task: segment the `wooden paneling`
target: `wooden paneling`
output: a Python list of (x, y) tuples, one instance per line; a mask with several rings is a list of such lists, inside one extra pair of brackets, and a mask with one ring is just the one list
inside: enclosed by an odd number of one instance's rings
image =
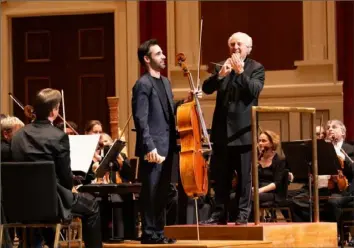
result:
[[(285, 141), (289, 141), (290, 135), (290, 130), (289, 113), (258, 113), (259, 129), (264, 131), (268, 130), (272, 131), (276, 133), (280, 136), (280, 140), (281, 142)], [(280, 155), (282, 153), (281, 149), (281, 145), (280, 145), (277, 151)]]
[[(114, 29), (114, 16), (112, 12), (107, 14), (96, 14), (65, 16), (47, 16), (16, 18), (12, 19), (13, 51), (13, 63), (14, 95), (25, 104), (32, 104), (36, 91), (49, 85), (59, 90), (64, 89), (66, 113), (66, 119), (76, 122), (79, 127), (79, 131), (83, 131), (85, 122), (91, 119), (98, 119), (103, 123), (104, 131), (109, 132), (109, 126), (108, 105), (105, 97), (115, 96)], [(14, 114), (24, 120), (22, 110), (15, 106)], [(31, 63), (34, 59), (38, 63)]]
[[(107, 101), (105, 95), (106, 95), (107, 83), (105, 78), (103, 74), (99, 75), (91, 75), (87, 74), (89, 75), (84, 75), (80, 76), (79, 81), (79, 94), (80, 98), (79, 103), (81, 116), (85, 116), (86, 119), (80, 119), (80, 123), (84, 125), (85, 121), (92, 119), (97, 119), (97, 116), (102, 116), (102, 109), (106, 109)], [(88, 108), (84, 105), (92, 100), (95, 104), (90, 106), (92, 108)], [(108, 131), (110, 130), (105, 130)]]
[(25, 102), (28, 103), (33, 103), (36, 95), (41, 89), (51, 87), (50, 77), (26, 77), (25, 80), (24, 84), (25, 86)]
[(104, 57), (104, 29), (102, 28), (92, 28), (88, 29), (79, 29), (78, 32), (78, 37), (79, 45), (78, 43), (79, 51), (79, 59), (103, 59)]
[(26, 62), (50, 62), (51, 44), (50, 38), (50, 33), (47, 29), (43, 31), (29, 31), (25, 33), (25, 58)]
[(303, 55), (302, 12), (302, 1), (290, 1), (286, 2), (276, 1), (201, 1), (201, 15), (204, 20), (202, 47), (202, 64), (209, 65), (209, 62), (218, 62), (227, 58), (229, 54), (227, 41), (231, 34), (239, 31), (247, 33), (253, 38), (253, 49), (250, 56), (265, 65), (266, 70), (277, 70), (294, 69), (294, 60), (302, 60)]

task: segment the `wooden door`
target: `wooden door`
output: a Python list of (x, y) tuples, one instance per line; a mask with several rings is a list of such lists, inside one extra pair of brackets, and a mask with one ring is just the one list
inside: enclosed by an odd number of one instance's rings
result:
[[(14, 94), (22, 103), (32, 105), (37, 91), (43, 88), (50, 87), (60, 90), (64, 90), (65, 109), (66, 119), (73, 121), (78, 124), (80, 133), (83, 132), (85, 123), (91, 119), (101, 120), (105, 131), (109, 133), (109, 114), (106, 96), (115, 96), (114, 35), (114, 16), (112, 12), (106, 14), (75, 15), (65, 16), (50, 16), (14, 18), (12, 22), (12, 30)], [(14, 105), (14, 114), (25, 121), (24, 114), (20, 108)]]

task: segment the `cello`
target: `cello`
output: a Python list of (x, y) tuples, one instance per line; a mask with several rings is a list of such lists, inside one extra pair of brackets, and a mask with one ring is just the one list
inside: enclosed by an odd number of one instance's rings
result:
[[(186, 61), (186, 56), (182, 53), (178, 53), (176, 56), (176, 63), (182, 68), (184, 75), (188, 78), (191, 91), (193, 92), (193, 100), (179, 106), (177, 110), (177, 131), (179, 131), (181, 148), (180, 155), (180, 175), (183, 188), (187, 196), (197, 199), (200, 196), (206, 195), (208, 191), (208, 166), (212, 149), (208, 134), (199, 100), (197, 96), (197, 90), (199, 87), (199, 66), (198, 69), (198, 83), (196, 87), (192, 76), (185, 61)], [(199, 65), (200, 63), (200, 52), (199, 54)], [(202, 29), (202, 21), (201, 23), (201, 31)]]

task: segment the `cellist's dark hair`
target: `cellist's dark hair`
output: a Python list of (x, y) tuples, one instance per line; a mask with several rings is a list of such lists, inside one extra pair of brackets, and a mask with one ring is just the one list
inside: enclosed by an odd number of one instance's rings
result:
[(142, 66), (145, 66), (145, 62), (144, 57), (147, 56), (151, 58), (151, 54), (150, 47), (156, 45), (158, 45), (158, 41), (155, 39), (151, 39), (144, 42), (139, 46), (138, 51), (138, 57), (139, 61)]

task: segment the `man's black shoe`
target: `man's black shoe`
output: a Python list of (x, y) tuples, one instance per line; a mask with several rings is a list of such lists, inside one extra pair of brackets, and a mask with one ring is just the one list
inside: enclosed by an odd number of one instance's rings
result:
[(141, 239), (141, 244), (169, 244), (168, 240), (165, 238), (153, 239), (149, 238), (147, 239)]
[(200, 225), (227, 225), (227, 221), (226, 220), (222, 220), (217, 218), (210, 217), (212, 218), (210, 218), (207, 220), (199, 222)]
[(243, 219), (237, 219), (235, 223), (235, 225), (246, 225), (247, 224), (247, 220)]
[(177, 242), (177, 240), (175, 239), (170, 238), (166, 237), (165, 238), (169, 244), (173, 244)]

